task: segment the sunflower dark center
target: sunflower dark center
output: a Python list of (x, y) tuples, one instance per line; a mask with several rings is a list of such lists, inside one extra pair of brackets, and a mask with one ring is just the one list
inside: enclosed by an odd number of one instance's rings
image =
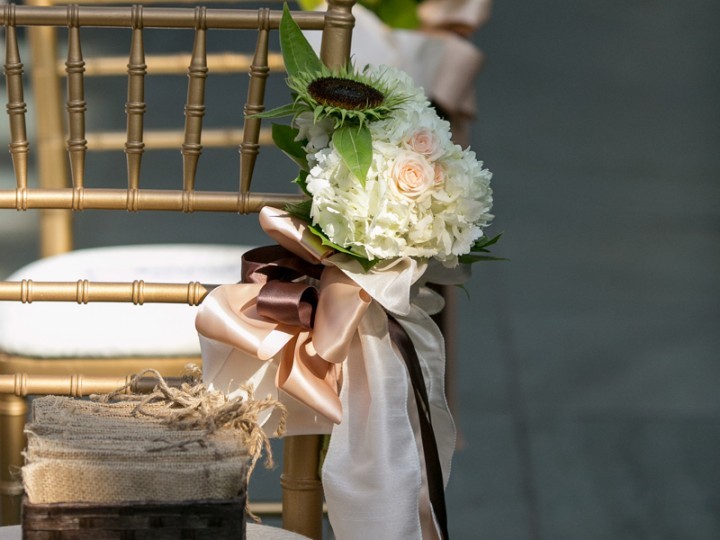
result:
[(351, 110), (356, 110), (376, 107), (383, 103), (384, 97), (383, 93), (370, 85), (354, 80), (335, 77), (324, 77), (313, 80), (308, 86), (308, 92), (318, 103)]

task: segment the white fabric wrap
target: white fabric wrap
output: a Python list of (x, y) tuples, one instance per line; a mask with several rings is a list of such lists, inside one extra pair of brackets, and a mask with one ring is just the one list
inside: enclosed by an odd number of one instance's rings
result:
[(386, 310), (398, 320), (413, 341), (423, 372), (431, 405), (432, 421), (438, 445), (445, 485), (449, 477), (456, 435), (444, 392), (445, 360), (443, 336), (428, 314), (411, 302), (412, 287), (425, 270), (410, 259), (405, 259), (392, 266), (368, 274), (346, 271), (375, 300), (363, 319), (345, 365), (342, 391), (343, 421), (334, 428), (322, 473), (331, 524), (336, 535), (340, 540), (355, 539), (438, 538), (430, 508), (415, 404), (405, 364), (389, 337)]
[[(204, 358), (204, 381), (226, 391), (237, 392), (238, 385), (248, 380), (254, 383), (257, 396), (272, 394), (291, 406), (287, 434), (316, 433), (333, 433), (321, 474), (332, 527), (338, 540), (424, 539), (439, 538), (430, 507), (416, 407), (407, 370), (400, 354), (390, 339), (386, 311), (393, 314), (411, 338), (421, 364), (431, 406), (432, 422), (437, 440), (444, 480), (447, 485), (456, 436), (455, 428), (444, 394), (445, 360), (443, 336), (428, 314), (415, 303), (416, 298), (425, 306), (441, 307), (442, 302), (425, 288), (419, 289), (419, 280), (426, 268), (411, 259), (404, 259), (376, 267), (372, 272), (364, 273), (341, 255), (330, 259), (375, 299), (363, 318), (343, 367), (343, 384), (340, 396), (343, 410), (342, 422), (334, 426), (278, 391), (274, 385), (276, 362), (263, 362), (225, 346), (201, 337), (203, 355), (207, 348), (227, 347), (223, 361), (213, 365)], [(270, 417), (264, 427), (269, 432), (274, 430), (275, 422)]]

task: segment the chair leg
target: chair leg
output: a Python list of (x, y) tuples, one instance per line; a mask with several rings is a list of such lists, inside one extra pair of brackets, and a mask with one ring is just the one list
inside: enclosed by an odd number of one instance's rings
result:
[(10, 525), (20, 523), (22, 484), (18, 478), (17, 473), (22, 465), (22, 452), (25, 447), (25, 437), (23, 432), (28, 408), (26, 399), (11, 395), (1, 395), (0, 400), (0, 500), (2, 525)]
[(319, 435), (287, 436), (284, 441), (283, 473), (281, 477), (283, 509), (283, 528), (317, 540), (322, 538), (323, 491), (319, 473), (319, 465), (323, 436)]

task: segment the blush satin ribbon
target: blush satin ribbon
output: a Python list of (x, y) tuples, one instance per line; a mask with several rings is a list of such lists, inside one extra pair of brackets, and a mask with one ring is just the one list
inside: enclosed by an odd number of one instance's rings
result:
[[(268, 246), (251, 250), (243, 256), (243, 283), (216, 288), (203, 303), (196, 320), (197, 331), (208, 339), (226, 343), (261, 360), (270, 361), (278, 354), (280, 359), (275, 378), (276, 387), (336, 425), (343, 418), (339, 395), (339, 366), (346, 359), (351, 341), (371, 299), (363, 290), (336, 267), (315, 266), (297, 257), (281, 246)], [(320, 278), (318, 287), (294, 280), (302, 278)]]
[[(280, 244), (248, 252), (241, 284), (220, 286), (211, 292), (200, 307), (196, 323), (202, 347), (205, 382), (230, 393), (242, 392), (242, 384), (253, 384), (256, 395), (273, 394), (288, 406), (288, 434), (333, 433), (321, 473), (331, 521), (337, 539), (392, 538), (447, 538), (443, 494), (448, 478), (456, 434), (444, 394), (444, 339), (426, 312), (414, 300), (429, 293), (419, 285), (426, 267), (408, 258), (381, 265), (365, 273), (354, 260), (327, 250), (304, 226), (281, 211), (267, 208), (260, 213), (261, 226)], [(273, 430), (273, 418), (262, 418), (266, 432)], [(423, 306), (439, 304), (424, 300)]]

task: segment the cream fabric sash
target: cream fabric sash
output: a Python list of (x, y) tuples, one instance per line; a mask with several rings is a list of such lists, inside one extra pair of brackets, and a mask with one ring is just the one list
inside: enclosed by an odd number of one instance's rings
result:
[[(307, 236), (304, 225), (280, 210), (265, 208), (260, 215), (261, 225), (274, 239), (308, 262), (323, 265), (318, 303), (313, 330), (298, 330), (266, 319), (256, 313), (258, 284), (225, 285), (212, 292), (200, 307), (196, 324), (200, 335), (205, 383), (232, 394), (245, 391), (243, 385), (253, 385), (256, 396), (271, 394), (288, 406), (287, 434), (333, 433), (322, 473), (331, 526), (339, 540), (440, 538), (431, 507), (416, 405), (405, 364), (388, 331), (388, 312), (398, 321), (413, 343), (425, 380), (441, 466), (443, 484), (447, 484), (455, 442), (455, 429), (444, 394), (445, 355), (442, 334), (419, 304), (441, 308), (442, 301), (420, 284), (426, 266), (408, 258), (378, 265), (366, 273), (355, 260), (343, 255), (329, 253)], [(306, 367), (297, 350), (309, 349), (311, 357), (327, 355), (326, 349), (338, 344), (323, 343), (324, 338), (341, 337), (332, 365), (342, 369), (342, 373), (310, 365), (305, 371), (312, 383), (302, 382), (289, 390), (283, 386), (289, 358)], [(312, 378), (325, 383), (329, 371), (333, 374), (327, 388), (336, 389), (341, 380), (339, 398), (336, 404), (329, 393), (318, 393)], [(340, 303), (353, 317), (323, 312), (325, 303)], [(348, 287), (344, 299), (327, 293), (327, 282)], [(262, 419), (267, 433), (277, 428), (276, 414)], [(331, 321), (332, 331), (317, 337)], [(338, 321), (345, 327), (338, 331)], [(347, 308), (354, 303), (360, 308)]]

